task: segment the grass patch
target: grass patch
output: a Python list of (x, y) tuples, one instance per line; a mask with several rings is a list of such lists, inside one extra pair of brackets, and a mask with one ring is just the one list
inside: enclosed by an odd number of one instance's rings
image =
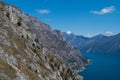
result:
[(14, 68), (13, 68), (8, 64), (2, 60), (0, 60), (0, 69), (3, 70), (6, 75), (12, 79), (14, 79), (16, 76), (16, 72)]

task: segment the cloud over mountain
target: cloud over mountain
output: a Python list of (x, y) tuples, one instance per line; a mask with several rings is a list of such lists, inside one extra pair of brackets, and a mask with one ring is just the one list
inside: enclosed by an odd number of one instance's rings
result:
[(66, 32), (69, 36), (72, 32), (70, 31), (66, 31)]
[(113, 32), (109, 31), (108, 31), (103, 34), (107, 35), (113, 35)]

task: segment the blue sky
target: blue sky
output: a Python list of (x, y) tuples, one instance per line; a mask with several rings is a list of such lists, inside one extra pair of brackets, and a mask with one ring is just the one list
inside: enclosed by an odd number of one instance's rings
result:
[(88, 36), (92, 36), (101, 33), (108, 35), (116, 34), (120, 32), (120, 0), (3, 0), (9, 4), (15, 5), (21, 9), (26, 13), (30, 14), (37, 17), (42, 21), (48, 24), (54, 29), (58, 29), (62, 31), (70, 31), (76, 34)]

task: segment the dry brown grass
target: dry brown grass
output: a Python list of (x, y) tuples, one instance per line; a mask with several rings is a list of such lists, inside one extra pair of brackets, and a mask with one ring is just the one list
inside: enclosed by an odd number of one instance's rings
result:
[(6, 75), (12, 79), (14, 79), (16, 76), (16, 72), (14, 68), (13, 68), (8, 64), (2, 60), (0, 60), (0, 69), (3, 70)]
[(22, 63), (19, 65), (20, 71), (21, 71), (27, 75), (29, 75), (30, 79), (33, 80), (38, 80), (38, 76), (37, 76), (36, 72), (28, 68), (28, 66)]

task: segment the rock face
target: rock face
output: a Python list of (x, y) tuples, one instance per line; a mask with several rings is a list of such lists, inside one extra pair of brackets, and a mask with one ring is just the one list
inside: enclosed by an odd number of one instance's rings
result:
[(43, 23), (36, 18), (29, 15), (25, 14), (20, 10), (17, 8), (13, 6), (8, 5), (2, 2), (0, 2), (0, 80), (81, 80), (82, 78), (74, 73), (76, 73), (76, 70), (78, 70), (83, 66), (87, 64), (87, 59), (84, 57), (69, 44), (68, 44), (62, 36), (62, 33), (58, 30), (52, 30), (48, 24)]
[(68, 35), (67, 33), (63, 33), (63, 35), (66, 39), (68, 42), (69, 42), (75, 47), (83, 51), (89, 52), (92, 53), (103, 53), (107, 54), (105, 53), (112, 54), (119, 54), (120, 52), (120, 33), (116, 35), (107, 37), (108, 36), (105, 36), (101, 34), (98, 35), (91, 38), (89, 38), (81, 36), (77, 36), (73, 34)]

